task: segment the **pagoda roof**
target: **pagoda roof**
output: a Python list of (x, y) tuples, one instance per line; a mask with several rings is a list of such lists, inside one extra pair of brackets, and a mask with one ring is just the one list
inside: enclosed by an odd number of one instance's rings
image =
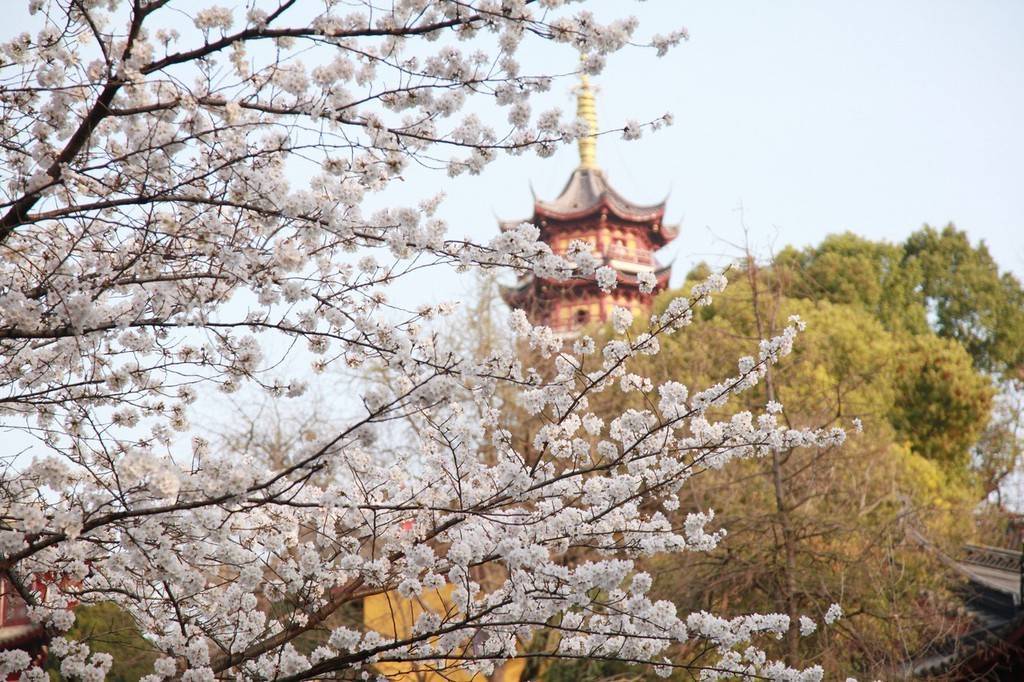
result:
[[(597, 164), (597, 141), (599, 133), (594, 93), (587, 77), (583, 74), (578, 92), (578, 118), (586, 124), (586, 132), (578, 137), (580, 162), (559, 195), (551, 201), (542, 201), (534, 197), (534, 213), (530, 221), (544, 232), (549, 227), (572, 227), (571, 223), (597, 215), (609, 214), (648, 232), (651, 239), (659, 248), (678, 236), (678, 225), (662, 225), (667, 200), (648, 205), (631, 202), (611, 186), (604, 173)], [(498, 221), (502, 230), (512, 229), (525, 221)]]
[(24, 623), (0, 626), (0, 651), (29, 647), (37, 647), (47, 642), (46, 632), (42, 624)]
[(622, 219), (638, 222), (644, 222), (660, 219), (665, 211), (665, 201), (648, 205), (638, 204), (628, 200), (612, 187), (601, 169), (578, 167), (574, 171), (560, 194), (552, 201), (535, 201), (535, 211), (547, 217), (558, 219), (572, 219), (581, 217), (606, 208)]
[[(569, 222), (607, 211), (621, 220), (645, 226), (650, 230), (653, 223), (653, 239), (660, 247), (675, 239), (678, 234), (678, 225), (665, 224), (661, 222), (665, 212), (666, 200), (653, 204), (639, 204), (630, 201), (611, 186), (602, 170), (578, 167), (574, 171), (560, 194), (551, 201), (534, 200), (534, 217), (529, 221), (543, 228), (542, 221)], [(523, 220), (500, 220), (499, 225), (503, 231), (516, 228)]]

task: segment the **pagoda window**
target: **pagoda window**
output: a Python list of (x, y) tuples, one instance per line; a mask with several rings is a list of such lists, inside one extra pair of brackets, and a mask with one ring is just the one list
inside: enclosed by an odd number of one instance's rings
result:
[(573, 320), (576, 325), (584, 325), (588, 323), (590, 318), (590, 311), (584, 307), (575, 309), (573, 316)]

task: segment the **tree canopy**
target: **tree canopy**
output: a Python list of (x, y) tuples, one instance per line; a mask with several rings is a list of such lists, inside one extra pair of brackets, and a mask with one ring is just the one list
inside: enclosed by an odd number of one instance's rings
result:
[[(776, 399), (781, 405), (779, 419), (792, 428), (820, 428), (857, 419), (862, 428), (837, 449), (794, 448), (700, 473), (679, 497), (679, 507), (661, 510), (672, 523), (683, 523), (687, 514), (715, 510), (715, 522), (728, 533), (715, 550), (701, 555), (648, 557), (639, 566), (653, 576), (653, 590), (683, 611), (702, 609), (727, 615), (757, 609), (784, 613), (795, 623), (803, 616), (821, 622), (821, 604), (841, 601), (847, 613), (840, 627), (815, 631), (803, 639), (788, 634), (768, 650), (790, 660), (815, 660), (830, 677), (886, 678), (903, 674), (908, 663), (969, 625), (959, 611), (958, 576), (946, 564), (965, 541), (997, 537), (999, 519), (978, 515), (990, 478), (973, 455), (979, 442), (991, 437), (997, 450), (1006, 441), (987, 428), (995, 392), (992, 379), (976, 367), (963, 346), (924, 327), (913, 331), (885, 323), (880, 307), (871, 309), (853, 295), (841, 302), (792, 294), (788, 289), (794, 279), (778, 264), (744, 261), (730, 272), (731, 286), (698, 312), (699, 322), (660, 340), (660, 353), (638, 358), (630, 365), (627, 386), (667, 376), (686, 385), (706, 385), (734, 372), (736, 358), (755, 351), (762, 335), (796, 314), (807, 324), (794, 351), (740, 399), (711, 412), (718, 419), (735, 419)], [(629, 674), (621, 663), (556, 661), (531, 670), (545, 680), (606, 679)], [(594, 413), (611, 417), (625, 408), (644, 410), (650, 399), (641, 392), (610, 392), (590, 397)], [(471, 344), (492, 348), (502, 322), (459, 326)], [(666, 293), (656, 306), (656, 314), (712, 272), (699, 264), (679, 290)], [(542, 421), (524, 411), (514, 415), (524, 442)], [(475, 310), (487, 309), (487, 288)], [(603, 329), (597, 335), (615, 335), (614, 329)], [(522, 346), (523, 358), (536, 352)], [(550, 640), (531, 643), (542, 649)]]
[(891, 330), (919, 334), (929, 330), (960, 343), (980, 369), (1019, 379), (1024, 363), (1024, 291), (1019, 280), (1010, 272), (1001, 272), (984, 243), (972, 245), (966, 233), (948, 224), (942, 231), (926, 225), (899, 244), (873, 241), (848, 233), (827, 236), (821, 244), (803, 249), (785, 248), (776, 259), (791, 295), (861, 305)]
[(651, 561), (656, 587), (682, 609), (705, 608), (719, 611), (770, 608), (798, 620), (802, 614), (818, 618), (817, 605), (841, 600), (847, 613), (841, 628), (781, 643), (778, 651), (794, 660), (817, 660), (832, 675), (887, 676), (959, 626), (950, 616), (957, 578), (946, 571), (939, 555), (919, 545), (918, 536), (928, 537), (940, 551), (955, 554), (960, 543), (974, 536), (973, 509), (983, 493), (968, 471), (971, 450), (988, 420), (993, 392), (990, 381), (973, 367), (970, 356), (959, 344), (926, 331), (917, 335), (887, 330), (878, 307), (873, 311), (854, 297), (843, 303), (786, 296), (782, 275), (769, 265), (737, 276), (731, 288), (701, 312), (702, 323), (664, 342), (662, 352), (640, 364), (636, 371), (645, 376), (674, 376), (685, 382), (705, 382), (728, 372), (735, 356), (756, 346), (759, 333), (796, 314), (808, 325), (801, 342), (790, 356), (728, 413), (777, 399), (784, 422), (795, 428), (820, 428), (854, 419), (863, 425), (841, 448), (826, 451), (796, 448), (719, 472), (709, 471), (687, 491), (682, 510), (721, 510), (716, 518), (729, 533), (718, 549), (706, 556)]

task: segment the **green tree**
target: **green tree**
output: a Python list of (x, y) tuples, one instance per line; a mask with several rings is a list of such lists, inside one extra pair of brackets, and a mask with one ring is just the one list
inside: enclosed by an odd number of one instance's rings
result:
[[(962, 351), (991, 381), (1003, 413), (1020, 393), (1024, 374), (1024, 289), (1014, 274), (1000, 271), (984, 242), (972, 244), (966, 233), (949, 224), (941, 230), (925, 225), (901, 244), (873, 241), (848, 233), (829, 236), (818, 245), (802, 249), (786, 248), (779, 254), (773, 271), (789, 296), (858, 306), (868, 311), (889, 330), (917, 337), (900, 351), (900, 386), (906, 393), (891, 418), (915, 450), (959, 467), (969, 460), (974, 475), (983, 480), (985, 491), (995, 492), (1000, 505), (999, 486), (1019, 465), (1024, 446), (1015, 419), (1002, 416), (980, 431), (988, 419), (973, 420), (991, 401), (993, 390), (964, 372)], [(955, 376), (968, 379), (958, 384), (944, 383), (945, 367), (956, 367)], [(931, 334), (955, 342), (955, 346), (941, 344)], [(969, 457), (964, 450), (974, 444)]]
[(985, 244), (972, 245), (966, 234), (950, 224), (941, 230), (926, 226), (909, 237), (904, 245), (905, 263), (920, 274), (920, 288), (930, 313), (934, 316), (933, 325), (939, 335), (959, 342), (973, 358), (977, 366), (988, 371), (1018, 373), (1024, 368), (1024, 292), (1018, 279), (1009, 273), (1001, 273)]
[(928, 332), (925, 304), (920, 285), (921, 275), (914, 264), (906, 262), (904, 250), (900, 245), (870, 240), (848, 232), (827, 236), (819, 245), (801, 250), (786, 246), (776, 257), (773, 269), (788, 296), (861, 306), (881, 322), (886, 329), (917, 334)]
[(789, 296), (862, 306), (891, 331), (925, 334), (930, 330), (940, 336), (957, 341), (968, 352), (977, 368), (1009, 378), (1020, 377), (1024, 366), (1024, 288), (1012, 273), (1001, 273), (984, 242), (972, 245), (966, 233), (951, 224), (940, 230), (926, 225), (899, 244), (869, 240), (850, 233), (830, 235), (818, 245), (799, 250), (788, 246), (776, 258), (776, 272)]
[[(795, 428), (863, 423), (863, 432), (852, 436), (842, 448), (826, 451), (798, 449), (744, 462), (727, 472), (708, 471), (690, 487), (679, 513), (713, 508), (729, 536), (713, 554), (647, 564), (662, 594), (683, 609), (705, 609), (734, 614), (765, 610), (787, 613), (795, 624), (803, 614), (821, 620), (820, 606), (840, 601), (849, 615), (838, 628), (801, 639), (795, 627), (775, 652), (795, 660), (820, 662), (831, 676), (885, 676), (930, 642), (948, 635), (958, 624), (949, 614), (951, 579), (936, 556), (922, 550), (915, 538), (923, 536), (950, 554), (973, 532), (971, 511), (981, 494), (966, 468), (972, 438), (977, 437), (987, 418), (988, 379), (978, 373), (962, 348), (929, 332), (891, 331), (862, 300), (851, 296), (844, 303), (787, 296), (782, 268), (758, 268), (752, 263), (732, 276), (730, 288), (702, 312), (703, 321), (663, 340), (661, 354), (638, 361), (630, 370), (660, 382), (671, 378), (691, 385), (717, 381), (734, 372), (734, 357), (756, 352), (758, 340), (775, 332), (794, 313), (808, 323), (791, 356), (739, 403), (721, 409), (760, 413), (771, 399), (785, 405), (780, 417)], [(936, 396), (946, 404), (953, 400), (973, 431), (960, 418), (930, 414), (927, 408)], [(905, 424), (911, 413), (929, 421), (925, 424)], [(623, 407), (594, 401), (597, 412)], [(663, 304), (679, 291), (665, 294)], [(945, 450), (936, 447), (947, 436)]]
[[(109, 653), (113, 658), (113, 665), (106, 679), (112, 682), (135, 682), (143, 676), (152, 672), (153, 665), (159, 654), (141, 635), (133, 619), (123, 610), (111, 601), (96, 604), (79, 606), (75, 611), (76, 622), (67, 635), (68, 639), (86, 642), (93, 653)], [(50, 658), (47, 666), (52, 679), (60, 679), (60, 659)]]
[(931, 335), (920, 335), (902, 343), (894, 369), (895, 402), (890, 413), (890, 421), (898, 433), (906, 437), (915, 452), (944, 464), (952, 471), (966, 470), (970, 462), (971, 448), (978, 443), (989, 421), (994, 391), (992, 383), (988, 378), (973, 371), (971, 358), (962, 346), (955, 342)]

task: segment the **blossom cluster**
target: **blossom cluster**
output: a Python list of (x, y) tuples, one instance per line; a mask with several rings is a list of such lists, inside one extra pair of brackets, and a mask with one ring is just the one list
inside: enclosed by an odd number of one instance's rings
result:
[[(580, 132), (558, 112), (535, 113), (530, 101), (553, 85), (547, 74), (525, 74), (515, 55), (530, 39), (564, 43), (583, 54), (582, 70), (595, 74), (610, 54), (637, 41), (633, 19), (607, 21), (557, 0), (398, 0), (394, 2), (248, 2), (246, 10), (174, 2), (51, 2), (31, 2), (35, 29), (1, 43), (0, 133), (0, 425), (38, 439), (27, 454), (4, 461), (0, 569), (20, 586), (50, 575), (46, 593), (20, 590), (31, 618), (43, 626), (65, 677), (99, 681), (110, 671), (112, 659), (62, 635), (73, 626), (73, 603), (112, 602), (129, 613), (159, 656), (145, 680), (317, 679), (341, 672), (368, 676), (387, 663), (488, 673), (506, 659), (534, 655), (604, 658), (642, 664), (792, 680), (818, 679), (821, 670), (798, 671), (768, 658), (756, 643), (809, 624), (774, 614), (731, 617), (677, 613), (674, 604), (650, 598), (651, 579), (635, 562), (654, 553), (708, 552), (727, 539), (710, 509), (680, 509), (679, 492), (699, 472), (785, 448), (836, 446), (842, 431), (795, 431), (777, 423), (774, 406), (720, 420), (715, 416), (793, 348), (798, 320), (739, 363), (736, 375), (703, 389), (631, 372), (632, 360), (659, 352), (660, 339), (689, 324), (726, 282), (716, 274), (644, 324), (624, 308), (614, 311), (612, 339), (580, 338), (569, 348), (555, 332), (513, 312), (510, 331), (540, 359), (531, 367), (509, 346), (466, 354), (435, 332), (450, 305), (406, 309), (388, 302), (387, 287), (418, 268), (509, 269), (553, 278), (586, 275), (610, 291), (617, 279), (580, 247), (556, 256), (530, 224), (506, 231), (485, 244), (450, 237), (436, 198), (370, 211), (370, 202), (417, 164), (454, 174), (479, 172), (499, 153), (548, 155)], [(285, 461), (271, 461), (211, 442), (189, 421), (203, 394), (259, 389), (279, 401), (303, 396), (310, 376), (274, 374), (273, 367), (306, 352), (313, 374), (340, 367), (369, 369), (387, 380), (350, 389), (359, 412), (294, 440)], [(421, 613), (404, 633), (338, 623), (339, 613), (382, 592), (409, 599), (442, 592), (452, 608)], [(646, 408), (599, 416), (589, 405), (594, 394), (618, 390), (644, 395)], [(0, 674), (45, 679), (25, 651), (0, 652)], [(670, 657), (691, 643), (715, 650), (717, 661), (695, 663)], [(555, 651), (530, 651), (524, 644), (545, 627), (561, 633)], [(527, 437), (511, 431), (512, 413), (520, 409), (540, 419)], [(678, 31), (650, 42), (659, 54), (686, 36)], [(313, 632), (323, 635), (310, 653), (296, 643)]]

